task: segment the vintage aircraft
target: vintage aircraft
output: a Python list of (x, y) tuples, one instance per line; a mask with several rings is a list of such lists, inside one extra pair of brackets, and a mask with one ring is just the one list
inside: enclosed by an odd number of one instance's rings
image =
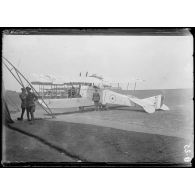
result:
[(103, 79), (104, 78), (95, 74), (89, 76), (86, 75), (85, 77), (81, 77), (81, 75), (77, 78), (69, 79), (69, 81), (61, 81), (61, 84), (57, 83), (55, 78), (47, 75), (44, 80), (43, 75), (39, 81), (34, 81), (30, 83), (35, 87), (38, 92), (40, 96), (38, 101), (41, 105), (45, 107), (47, 106), (51, 109), (74, 108), (72, 107), (78, 108), (82, 110), (86, 107), (94, 106), (94, 102), (92, 100), (93, 93), (97, 88), (100, 95), (100, 103), (102, 107), (107, 108), (114, 105), (123, 106), (127, 106), (132, 107), (137, 106), (141, 107), (148, 113), (153, 113), (157, 110), (170, 110), (164, 103), (164, 95), (159, 95), (143, 99), (140, 99), (131, 95), (121, 94), (119, 89), (121, 89), (118, 85), (118, 88), (114, 87)]
[[(88, 76), (88, 71), (83, 78), (80, 72), (79, 77), (71, 79), (66, 79), (66, 82), (63, 75), (60, 82), (56, 80), (56, 78), (50, 75), (40, 75), (42, 76), (33, 75), (37, 77), (34, 82), (29, 82), (27, 78), (10, 62), (7, 58), (3, 57), (3, 64), (6, 68), (13, 76), (16, 80), (22, 87), (26, 86), (24, 82), (31, 87), (33, 92), (39, 97), (38, 101), (41, 107), (50, 115), (55, 118), (54, 114), (51, 110), (57, 108), (63, 109), (75, 107), (82, 110), (86, 107), (93, 106), (92, 96), (94, 92), (95, 88), (99, 90), (100, 96), (100, 102), (101, 106), (106, 108), (113, 105), (124, 106), (130, 106), (128, 107), (138, 106), (148, 113), (153, 113), (157, 110), (170, 110), (164, 103), (164, 95), (159, 95), (143, 99), (140, 99), (134, 96), (120, 93), (122, 92), (118, 81), (118, 86), (114, 87), (111, 83), (107, 81), (101, 76), (94, 74)], [(135, 81), (134, 91), (136, 86), (136, 82)], [(128, 90), (129, 83), (128, 82), (127, 89)]]
[[(88, 75), (88, 71), (83, 78), (80, 73), (77, 78), (69, 79), (65, 80), (63, 76), (59, 82), (56, 78), (50, 75), (43, 75), (39, 76), (33, 75), (37, 77), (36, 80), (30, 83), (26, 78), (7, 58), (3, 57), (3, 63), (7, 69), (21, 86), (25, 88), (24, 82), (26, 82), (38, 96), (38, 101), (41, 106), (46, 112), (54, 117), (53, 113), (50, 109), (63, 108), (70, 108), (74, 107), (78, 108), (82, 110), (86, 107), (93, 106), (94, 102), (92, 101), (92, 97), (94, 90), (98, 88), (100, 95), (100, 104), (105, 107), (115, 105), (132, 107), (133, 106), (138, 106), (142, 108), (148, 113), (153, 113), (157, 110), (170, 110), (164, 103), (164, 96), (160, 95), (155, 96), (143, 99), (140, 99), (131, 95), (127, 95), (120, 93), (121, 88), (118, 81), (118, 87), (114, 87), (110, 82), (106, 81), (103, 77), (96, 74)], [(135, 83), (134, 91), (136, 86), (136, 81)]]

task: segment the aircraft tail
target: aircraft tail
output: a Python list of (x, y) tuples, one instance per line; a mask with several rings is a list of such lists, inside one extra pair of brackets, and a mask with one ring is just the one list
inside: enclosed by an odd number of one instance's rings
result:
[(163, 110), (167, 111), (165, 110), (170, 110), (169, 107), (164, 104), (165, 96), (163, 95), (159, 95), (151, 97), (145, 99), (141, 99), (146, 103), (152, 105), (155, 107), (155, 110)]
[(164, 96), (160, 95), (155, 96), (144, 99), (140, 99), (133, 96), (121, 94), (114, 92), (110, 90), (103, 90), (102, 100), (102, 104), (112, 104), (128, 106), (133, 106), (138, 105), (142, 107), (147, 113), (153, 113), (157, 110), (161, 109), (162, 110), (169, 110), (169, 109), (164, 103)]

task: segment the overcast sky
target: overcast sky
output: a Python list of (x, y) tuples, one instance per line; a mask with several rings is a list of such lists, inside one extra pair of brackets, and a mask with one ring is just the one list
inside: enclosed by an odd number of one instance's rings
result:
[[(28, 78), (32, 81), (32, 74), (51, 74), (56, 76), (73, 77), (79, 75), (80, 71), (84, 74), (87, 70), (91, 74), (95, 73), (101, 75), (105, 78), (109, 78), (117, 81), (124, 80), (130, 80), (133, 78), (141, 78), (146, 81), (137, 85), (138, 89), (157, 89), (180, 88), (191, 88), (193, 84), (192, 82), (193, 74), (193, 60), (192, 56), (193, 52), (193, 36), (97, 36), (93, 35), (79, 36), (68, 36), (23, 35), (5, 35), (3, 39), (3, 55), (8, 59)], [(4, 83), (6, 89), (15, 90), (20, 90), (20, 86), (14, 79), (8, 71), (4, 69), (3, 74)]]

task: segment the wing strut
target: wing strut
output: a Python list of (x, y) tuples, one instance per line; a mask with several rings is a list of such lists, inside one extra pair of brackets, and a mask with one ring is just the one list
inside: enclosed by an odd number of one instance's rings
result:
[[(45, 104), (46, 108), (43, 105), (39, 104), (42, 108), (43, 109), (50, 115), (53, 117), (51, 118), (55, 118), (55, 117), (51, 110), (48, 106), (44, 100), (35, 89), (32, 85), (19, 70), (7, 59), (4, 56), (3, 58), (11, 67), (10, 69), (7, 64), (4, 61), (3, 63), (5, 66), (17, 81), (22, 87), (25, 87), (22, 81), (21, 77), (26, 81), (33, 91), (35, 93), (40, 97), (41, 97), (42, 102)], [(12, 70), (15, 70), (15, 72), (17, 75), (17, 76), (14, 74)], [(18, 79), (17, 77), (18, 75)]]

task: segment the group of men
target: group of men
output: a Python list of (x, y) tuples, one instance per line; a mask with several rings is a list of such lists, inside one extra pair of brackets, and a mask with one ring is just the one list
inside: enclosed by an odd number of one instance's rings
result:
[(31, 93), (31, 88), (29, 87), (25, 87), (27, 88), (21, 88), (22, 91), (19, 96), (21, 100), (21, 108), (22, 110), (21, 117), (17, 119), (19, 120), (23, 120), (23, 117), (26, 109), (27, 115), (28, 122), (29, 121), (34, 121), (35, 104), (35, 101), (39, 99), (38, 98), (32, 91)]
[[(29, 87), (25, 87), (27, 88), (21, 88), (22, 91), (19, 96), (21, 100), (21, 108), (22, 110), (21, 117), (17, 119), (19, 120), (23, 120), (24, 114), (26, 110), (27, 116), (28, 121), (34, 121), (35, 103), (36, 100), (38, 100), (38, 98), (35, 94), (31, 92), (31, 88)], [(97, 89), (95, 89), (95, 93), (94, 91), (92, 99), (94, 102), (96, 112), (97, 111), (102, 109), (102, 105), (100, 103), (100, 95)]]

